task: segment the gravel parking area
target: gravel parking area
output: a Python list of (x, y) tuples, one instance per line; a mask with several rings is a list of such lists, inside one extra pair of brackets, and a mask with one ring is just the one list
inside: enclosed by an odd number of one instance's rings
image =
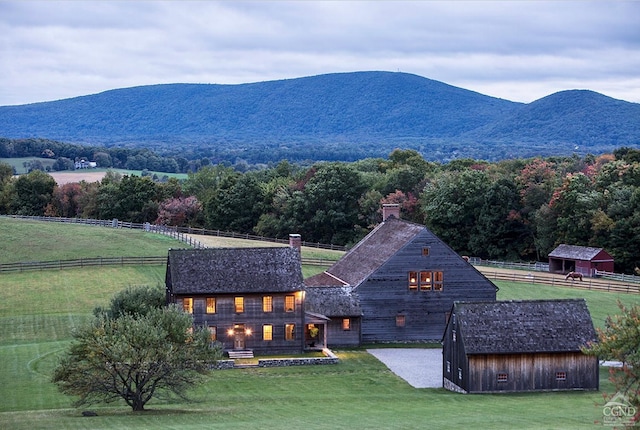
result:
[(367, 352), (371, 354), (386, 365), (392, 372), (402, 378), (415, 388), (438, 388), (442, 387), (442, 349), (437, 348), (431, 349), (405, 348), (387, 348), (383, 349), (368, 349)]

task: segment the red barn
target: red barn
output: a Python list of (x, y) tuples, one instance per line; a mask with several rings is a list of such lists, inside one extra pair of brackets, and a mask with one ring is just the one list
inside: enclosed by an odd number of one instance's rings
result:
[(614, 272), (614, 261), (613, 257), (601, 248), (587, 247), (561, 244), (549, 254), (549, 272), (566, 274), (573, 271), (581, 274), (585, 276), (595, 276), (597, 272)]

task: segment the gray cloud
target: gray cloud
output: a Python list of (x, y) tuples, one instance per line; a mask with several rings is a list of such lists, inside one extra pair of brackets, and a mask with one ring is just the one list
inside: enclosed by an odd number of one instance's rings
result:
[(630, 1), (551, 1), (459, 1), (310, 1), (1, 1), (0, 6), (0, 60), (4, 66), (0, 69), (0, 105), (29, 103), (78, 96), (116, 88), (159, 83), (186, 82), (230, 84), (292, 78), (327, 73), (366, 70), (400, 70), (497, 97), (526, 103), (560, 90), (586, 88), (629, 101), (640, 102), (640, 2)]

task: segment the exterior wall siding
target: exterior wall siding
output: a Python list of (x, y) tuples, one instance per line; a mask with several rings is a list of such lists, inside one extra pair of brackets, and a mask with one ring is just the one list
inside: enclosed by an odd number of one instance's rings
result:
[[(362, 331), (362, 339), (363, 343), (393, 341), (440, 341), (446, 324), (446, 316), (455, 300), (476, 301), (495, 301), (496, 291), (493, 284), (440, 240), (426, 230), (408, 244), (356, 289), (363, 312)], [(408, 275), (410, 271), (441, 271), (444, 275), (443, 291), (413, 291), (408, 289)], [(396, 318), (399, 314), (405, 317), (405, 327), (396, 327)], [(423, 256), (423, 248), (429, 248), (429, 255)]]
[[(304, 335), (304, 305), (302, 301), (302, 294), (298, 293), (220, 295), (192, 296), (194, 300), (193, 309), (194, 327), (209, 326), (216, 327), (217, 335), (217, 340), (223, 344), (225, 350), (234, 349), (234, 336), (228, 333), (237, 324), (243, 324), (245, 328), (250, 330), (251, 334), (245, 336), (245, 349), (252, 349), (256, 354), (273, 353), (297, 353), (303, 351)], [(285, 312), (284, 305), (286, 295), (295, 295), (295, 312)], [(273, 312), (263, 312), (262, 299), (265, 294), (273, 297)], [(206, 297), (216, 297), (216, 313), (206, 313)], [(271, 342), (263, 339), (263, 327), (266, 323), (273, 326), (273, 333)], [(234, 302), (235, 297), (244, 297), (244, 312), (236, 314)], [(294, 324), (294, 340), (285, 340), (285, 324)], [(176, 297), (176, 302), (180, 307), (182, 304), (182, 297)]]
[(333, 318), (327, 322), (327, 339), (328, 347), (351, 346), (358, 346), (360, 343), (360, 328), (361, 322), (360, 318), (350, 317), (350, 330), (344, 330), (342, 326), (342, 318)]

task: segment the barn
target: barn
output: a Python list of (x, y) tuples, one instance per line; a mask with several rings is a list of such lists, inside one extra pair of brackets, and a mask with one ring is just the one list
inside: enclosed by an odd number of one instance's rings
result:
[(465, 393), (485, 393), (599, 389), (599, 358), (582, 354), (581, 347), (598, 339), (584, 298), (559, 300), (506, 301), (486, 302), (455, 302), (443, 338), (443, 386), (448, 390)]
[(549, 255), (549, 272), (565, 274), (569, 272), (576, 272), (586, 276), (593, 277), (599, 272), (614, 272), (614, 258), (602, 248), (589, 247), (561, 244), (552, 251)]
[[(383, 210), (383, 221), (329, 269), (304, 281), (307, 288), (318, 287), (318, 292), (327, 287), (350, 289), (352, 295), (357, 295), (361, 316), (359, 320), (361, 332), (360, 339), (362, 343), (437, 341), (441, 339), (453, 302), (462, 300), (475, 301), (495, 300), (497, 287), (425, 226), (400, 219), (398, 205), (384, 205)], [(341, 320), (340, 315), (333, 315), (334, 319)]]

